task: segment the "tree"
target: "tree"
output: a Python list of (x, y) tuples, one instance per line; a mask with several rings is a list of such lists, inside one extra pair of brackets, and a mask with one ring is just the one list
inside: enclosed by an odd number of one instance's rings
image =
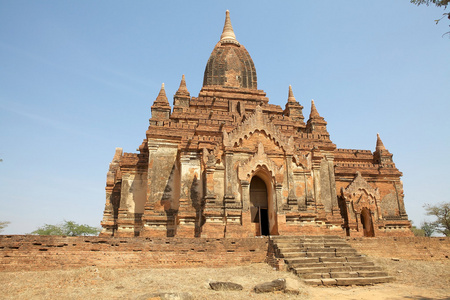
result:
[[(431, 4), (433, 4), (437, 6), (438, 7), (444, 7), (444, 10), (447, 9), (448, 3), (449, 5), (450, 0), (410, 0), (410, 2), (418, 6), (424, 4), (428, 6)], [(436, 24), (437, 24), (444, 18), (448, 18), (450, 21), (450, 13), (447, 12), (442, 14), (444, 15), (440, 18), (435, 20)], [(444, 33), (444, 35), (446, 34), (450, 34), (450, 31)]]
[(420, 230), (421, 229), (426, 237), (431, 237), (433, 233), (434, 233), (436, 229), (433, 223), (425, 221), (423, 222), (422, 222), (421, 226)]
[(425, 236), (425, 233), (423, 229), (419, 228), (415, 227), (417, 226), (413, 226), (412, 225), (411, 230), (415, 236), (419, 236), (421, 237)]
[(3, 229), (7, 227), (10, 222), (6, 221), (0, 221), (0, 232), (4, 230)]
[(450, 236), (450, 202), (446, 202), (448, 203), (442, 203), (434, 205), (425, 204), (424, 206), (427, 215), (436, 217), (437, 219), (436, 221), (432, 222), (431, 223), (438, 232), (442, 233), (446, 236)]
[(61, 224), (55, 225), (46, 224), (31, 233), (31, 234), (42, 235), (54, 235), (75, 236), (79, 236), (98, 235), (101, 229), (84, 224), (82, 225), (78, 224), (73, 221), (65, 221)]

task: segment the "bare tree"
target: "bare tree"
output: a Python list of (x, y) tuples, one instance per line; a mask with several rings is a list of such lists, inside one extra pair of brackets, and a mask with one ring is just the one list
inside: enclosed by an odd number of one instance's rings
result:
[(0, 221), (0, 232), (4, 230), (3, 229), (7, 227), (10, 223), (11, 222), (5, 221)]
[(436, 221), (429, 223), (433, 225), (437, 232), (443, 233), (446, 236), (450, 236), (450, 202), (446, 202), (448, 203), (442, 203), (434, 205), (425, 204), (424, 206), (427, 215), (436, 217), (437, 219)]

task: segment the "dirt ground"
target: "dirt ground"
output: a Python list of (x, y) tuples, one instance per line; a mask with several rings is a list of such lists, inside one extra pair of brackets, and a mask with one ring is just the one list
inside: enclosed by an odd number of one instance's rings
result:
[[(248, 266), (224, 268), (157, 269), (112, 269), (91, 267), (69, 270), (0, 272), (0, 283), (1, 291), (0, 298), (5, 299), (147, 299), (151, 293), (169, 292), (176, 293), (188, 293), (195, 299), (287, 299), (425, 299), (450, 299), (450, 261), (420, 261), (404, 260), (396, 261), (384, 258), (372, 258), (376, 263), (384, 268), (391, 275), (396, 277), (395, 281), (391, 283), (361, 287), (357, 286), (347, 287), (315, 287), (303, 285), (293, 273), (276, 271), (266, 264), (255, 264)], [(297, 295), (280, 293), (256, 294), (251, 290), (257, 284), (273, 280), (279, 278), (286, 278), (290, 284), (295, 283), (299, 291)], [(241, 291), (217, 292), (209, 288), (209, 281), (231, 281), (240, 284), (245, 288)]]

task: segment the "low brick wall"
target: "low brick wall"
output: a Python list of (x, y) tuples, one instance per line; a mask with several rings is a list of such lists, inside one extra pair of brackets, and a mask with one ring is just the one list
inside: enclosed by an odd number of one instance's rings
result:
[(216, 267), (242, 265), (264, 262), (267, 256), (268, 238), (233, 238), (219, 239), (197, 238), (146, 238), (84, 237), (39, 236), (27, 235), (0, 236), (0, 271), (33, 270), (64, 269), (91, 266), (119, 268), (189, 267)]
[[(227, 238), (223, 239), (201, 238), (128, 238), (106, 237), (72, 237), (50, 236), (16, 235), (0, 235), (0, 271), (37, 270), (64, 269), (92, 266), (115, 268), (146, 268), (169, 267), (181, 268), (188, 267), (219, 267), (241, 265), (268, 261), (274, 265), (277, 263), (269, 252), (269, 242), (267, 237), (257, 238)], [(397, 237), (355, 238), (346, 238), (351, 246), (363, 254), (378, 257), (426, 260), (448, 260), (450, 255), (450, 238)]]
[(444, 237), (381, 237), (365, 238), (359, 237), (357, 238), (347, 238), (347, 242), (361, 253), (377, 257), (396, 258), (419, 260), (447, 260), (450, 256), (450, 237)]

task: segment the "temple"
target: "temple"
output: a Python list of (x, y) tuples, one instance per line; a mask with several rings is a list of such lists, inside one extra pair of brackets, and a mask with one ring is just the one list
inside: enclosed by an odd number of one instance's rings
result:
[(340, 149), (331, 141), (326, 122), (312, 100), (310, 114), (305, 123), (303, 107), (296, 99), (290, 85), (285, 108), (270, 104), (265, 92), (257, 88), (257, 75), (253, 61), (245, 47), (237, 40), (227, 11), (223, 31), (206, 64), (202, 87), (197, 97), (191, 97), (183, 74), (179, 88), (173, 97), (173, 108), (169, 103), (163, 84), (151, 108), (151, 116), (146, 136), (136, 153), (123, 153), (122, 148), (117, 148), (107, 174), (105, 209), (102, 222), (102, 236), (180, 237), (251, 237), (263, 235), (328, 235), (351, 236), (413, 236), (405, 209), (401, 173), (394, 164), (391, 154), (377, 135), (375, 152), (367, 150)]

